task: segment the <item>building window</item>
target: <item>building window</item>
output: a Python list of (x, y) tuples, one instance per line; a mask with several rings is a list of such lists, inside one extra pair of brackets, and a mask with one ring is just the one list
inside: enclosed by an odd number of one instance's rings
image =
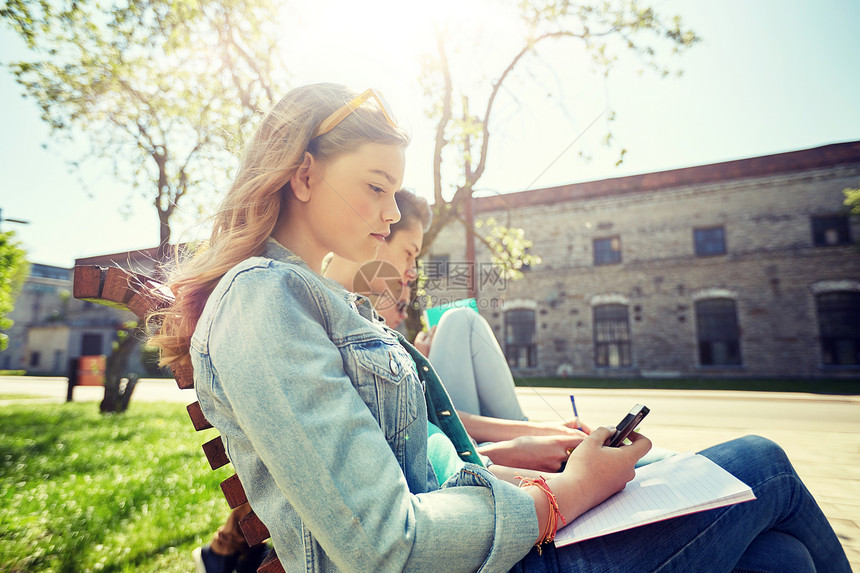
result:
[(852, 244), (849, 217), (845, 215), (836, 215), (834, 216), (820, 216), (811, 218), (812, 233), (813, 246), (828, 246)]
[(628, 313), (627, 305), (619, 304), (607, 304), (594, 307), (593, 312), (594, 343), (595, 353), (595, 366), (600, 367), (606, 367), (610, 368), (627, 367), (631, 366), (631, 348)]
[(621, 256), (620, 237), (615, 237), (598, 239), (594, 239), (593, 243), (594, 259), (594, 264), (599, 265), (612, 264), (621, 262)]
[(822, 353), (822, 364), (827, 365), (860, 365), (860, 292), (840, 291), (820, 294), (816, 298)]
[(442, 279), (448, 276), (449, 268), (449, 255), (445, 254), (441, 255), (430, 255), (427, 261), (424, 263), (423, 268), (426, 275), (429, 280), (437, 280)]
[(30, 367), (39, 367), (41, 358), (40, 352), (36, 351), (35, 351), (30, 354)]
[(700, 365), (707, 366), (738, 365), (742, 364), (740, 350), (739, 331), (735, 301), (731, 299), (720, 298), (696, 301), (696, 310), (697, 330)]
[(103, 346), (103, 336), (100, 334), (86, 333), (82, 335), (81, 355), (84, 356), (101, 355)]
[(513, 368), (529, 368), (537, 366), (536, 324), (535, 311), (527, 309), (516, 309), (505, 312), (505, 351), (509, 366)]
[(722, 255), (726, 253), (724, 227), (716, 227), (696, 229), (693, 230), (695, 251), (696, 256), (709, 256)]

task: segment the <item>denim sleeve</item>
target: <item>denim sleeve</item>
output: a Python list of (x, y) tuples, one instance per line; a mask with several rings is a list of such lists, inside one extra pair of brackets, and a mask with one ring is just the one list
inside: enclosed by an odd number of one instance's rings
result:
[[(340, 568), (361, 571), (507, 570), (527, 553), (539, 532), (532, 498), (512, 485), (498, 480), (481, 468), (468, 466), (437, 492), (411, 495), (402, 472), (379, 426), (345, 374), (341, 354), (328, 333), (330, 306), (326, 305), (320, 284), (285, 264), (280, 268), (254, 267), (238, 273), (214, 303), (207, 347), (214, 375), (211, 393), (220, 403), (213, 406), (225, 417), (225, 427), (237, 427), (235, 436), (225, 436), (228, 453), (245, 486), (251, 504), (269, 528), (276, 548), (285, 541), (276, 537), (294, 522), (284, 516), (278, 494), (284, 497), (331, 561)], [(245, 483), (251, 476), (266, 483)]]

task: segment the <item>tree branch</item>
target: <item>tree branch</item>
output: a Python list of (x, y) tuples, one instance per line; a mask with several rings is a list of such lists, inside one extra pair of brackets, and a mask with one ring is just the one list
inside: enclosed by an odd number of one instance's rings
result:
[(491, 112), (497, 95), (504, 81), (512, 72), (521, 59), (529, 52), (533, 50), (538, 43), (549, 38), (574, 37), (582, 38), (582, 35), (566, 31), (559, 31), (544, 34), (528, 42), (514, 57), (494, 84), (486, 108), (482, 124), (482, 139), (479, 163), (472, 175), (471, 181), (466, 182), (469, 187), (473, 186), (479, 180), (483, 173), (486, 166), (488, 152), (489, 136), (489, 124)]
[[(442, 34), (437, 30), (436, 38), (440, 61), (440, 65), (444, 79), (445, 85), (442, 106), (442, 114), (437, 124), (434, 154), (434, 201), (438, 211), (442, 209), (445, 203), (442, 193), (442, 180), (441, 176), (442, 152), (448, 142), (445, 138), (445, 129), (452, 116), (451, 102), (452, 96), (452, 82)], [(442, 215), (442, 212), (436, 212), (437, 217)]]

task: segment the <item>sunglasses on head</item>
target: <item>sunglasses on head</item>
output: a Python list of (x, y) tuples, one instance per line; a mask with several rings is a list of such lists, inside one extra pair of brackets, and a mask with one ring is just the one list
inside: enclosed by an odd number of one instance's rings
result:
[(365, 91), (361, 94), (339, 108), (322, 121), (311, 138), (316, 138), (329, 132), (370, 98), (374, 98), (379, 106), (379, 108), (389, 124), (394, 128), (398, 127), (393, 118), (394, 116), (390, 108), (381, 93), (372, 88)]

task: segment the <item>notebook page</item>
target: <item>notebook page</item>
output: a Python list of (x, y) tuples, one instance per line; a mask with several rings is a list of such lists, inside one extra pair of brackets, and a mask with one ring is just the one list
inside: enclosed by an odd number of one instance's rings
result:
[(673, 456), (637, 469), (637, 475), (623, 490), (582, 515), (557, 533), (555, 543), (560, 546), (654, 522), (678, 516), (750, 500), (755, 498), (750, 488), (710, 460), (697, 454), (686, 453)]

